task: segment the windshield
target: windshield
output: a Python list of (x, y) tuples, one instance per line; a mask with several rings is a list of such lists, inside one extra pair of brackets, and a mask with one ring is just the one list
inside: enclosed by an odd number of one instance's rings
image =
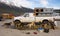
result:
[(29, 15), (30, 14), (26, 13), (25, 12), (24, 17), (29, 17)]

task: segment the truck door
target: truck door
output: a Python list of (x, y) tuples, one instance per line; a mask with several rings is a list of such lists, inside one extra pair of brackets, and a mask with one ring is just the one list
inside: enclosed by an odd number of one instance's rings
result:
[(24, 20), (23, 21), (25, 22), (29, 22), (29, 14), (27, 12), (24, 16)]
[(31, 14), (30, 12), (29, 17), (29, 22), (35, 22), (35, 17), (32, 12)]
[(29, 22), (35, 22), (35, 17), (29, 17)]

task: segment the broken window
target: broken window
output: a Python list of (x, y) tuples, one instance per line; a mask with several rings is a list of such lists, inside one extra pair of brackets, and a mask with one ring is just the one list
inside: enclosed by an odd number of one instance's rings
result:
[(40, 9), (41, 12), (43, 12), (43, 9)]
[(39, 13), (36, 13), (36, 17), (38, 14)]
[(36, 12), (39, 12), (39, 9), (36, 9)]

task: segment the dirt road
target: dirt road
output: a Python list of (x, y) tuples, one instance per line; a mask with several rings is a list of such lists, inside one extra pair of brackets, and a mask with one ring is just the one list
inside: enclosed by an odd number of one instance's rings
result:
[[(5, 22), (9, 22), (13, 20), (7, 20), (5, 21), (1, 21), (0, 24), (0, 36), (60, 36), (60, 30), (56, 29), (57, 30), (50, 30), (50, 32), (49, 33), (39, 32), (36, 30), (19, 30), (12, 28), (11, 29), (12, 26), (9, 27), (11, 28), (6, 28), (2, 26)], [(25, 34), (28, 32), (30, 32), (30, 34)], [(34, 32), (37, 32), (37, 34), (32, 33)], [(58, 23), (60, 26), (59, 22)]]

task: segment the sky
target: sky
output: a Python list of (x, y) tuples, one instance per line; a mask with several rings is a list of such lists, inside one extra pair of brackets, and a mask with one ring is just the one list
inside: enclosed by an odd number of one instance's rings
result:
[(5, 3), (9, 5), (14, 5), (18, 7), (24, 6), (22, 7), (33, 8), (31, 9), (38, 7), (38, 8), (42, 7), (49, 8), (60, 9), (60, 0), (0, 0), (0, 1)]

